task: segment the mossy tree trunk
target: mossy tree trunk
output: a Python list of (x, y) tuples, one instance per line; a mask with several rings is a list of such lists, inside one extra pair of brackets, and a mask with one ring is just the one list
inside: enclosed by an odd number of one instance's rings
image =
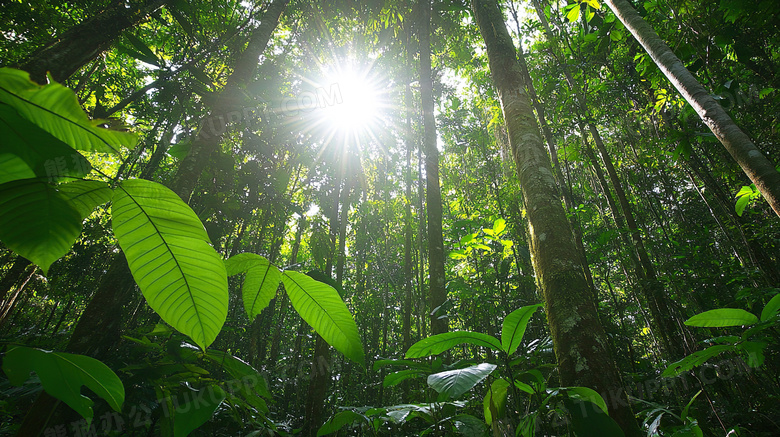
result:
[(615, 363), (610, 356), (606, 336), (599, 321), (592, 293), (584, 275), (583, 270), (552, 171), (523, 81), (514, 46), (506, 28), (502, 14), (495, 0), (472, 0), (472, 6), (476, 20), (486, 45), (492, 77), (498, 92), (521, 185), (529, 224), (529, 240), (535, 274), (542, 292), (557, 359), (561, 386), (588, 386), (603, 394), (609, 405), (610, 414), (628, 435), (637, 436), (641, 434), (627, 401)]

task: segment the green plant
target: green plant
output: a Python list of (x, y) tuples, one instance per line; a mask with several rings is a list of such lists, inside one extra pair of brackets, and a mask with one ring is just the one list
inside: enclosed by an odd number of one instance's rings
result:
[[(489, 386), (483, 400), (483, 411), (486, 423), (495, 428), (502, 427), (501, 421), (507, 417), (507, 404), (510, 392), (514, 393), (515, 402), (521, 402), (520, 393), (527, 395), (532, 406), (516, 428), (518, 435), (532, 436), (539, 432), (547, 430), (557, 422), (561, 424), (569, 422), (575, 435), (582, 436), (623, 436), (622, 432), (616, 423), (609, 417), (606, 403), (598, 393), (586, 387), (564, 387), (548, 388), (545, 379), (539, 370), (533, 369), (516, 373), (511, 358), (522, 343), (524, 334), (531, 317), (543, 305), (537, 304), (520, 308), (507, 315), (503, 321), (500, 340), (489, 335), (467, 331), (458, 331), (435, 335), (417, 342), (408, 349), (404, 360), (384, 360), (375, 364), (375, 368), (386, 365), (403, 365), (411, 368), (388, 374), (384, 381), (385, 386), (394, 385), (406, 379), (428, 374), (427, 385), (439, 393), (439, 401), (444, 401), (461, 396), (481, 382), (500, 366), (505, 377), (495, 379)], [(499, 364), (483, 363), (467, 366), (460, 362), (453, 364), (454, 369), (434, 372), (429, 371), (442, 367), (437, 357), (433, 366), (408, 360), (441, 354), (463, 343), (484, 347), (499, 353), (503, 359)]]
[(716, 328), (723, 328), (749, 326), (739, 335), (730, 335), (720, 336), (706, 340), (708, 344), (714, 345), (690, 355), (669, 365), (661, 375), (665, 377), (673, 377), (703, 364), (710, 359), (725, 352), (735, 352), (745, 357), (749, 366), (754, 368), (762, 365), (764, 361), (764, 350), (770, 342), (776, 341), (776, 336), (769, 335), (766, 331), (775, 328), (780, 321), (780, 294), (777, 294), (765, 305), (759, 317), (743, 309), (723, 308), (708, 311), (696, 315), (685, 321), (686, 325), (695, 327)]
[[(82, 222), (99, 205), (112, 201), (111, 222), (114, 235), (123, 251), (133, 276), (150, 306), (166, 323), (191, 338), (204, 353), (222, 329), (228, 312), (228, 276), (246, 273), (243, 289), (244, 307), (251, 320), (265, 308), (281, 282), (294, 308), (326, 341), (354, 362), (364, 365), (363, 347), (351, 314), (335, 289), (298, 272), (281, 270), (259, 255), (240, 254), (226, 261), (214, 249), (202, 222), (191, 208), (175, 193), (161, 184), (141, 179), (118, 181), (113, 189), (104, 180), (84, 180), (94, 168), (79, 151), (119, 154), (123, 147), (132, 148), (136, 142), (135, 134), (102, 128), (102, 120), (91, 121), (80, 107), (72, 91), (55, 82), (42, 86), (31, 81), (26, 72), (4, 68), (0, 72), (0, 128), (7, 136), (0, 146), (0, 240), (15, 252), (38, 265), (46, 275), (52, 263), (68, 253), (80, 234)], [(85, 360), (96, 370), (100, 363), (86, 357), (15, 348), (8, 353), (9, 367), (3, 367), (14, 385), (23, 383), (24, 358), (33, 354), (49, 359)], [(52, 379), (49, 367), (35, 367), (47, 392), (64, 401), (88, 420), (92, 411), (75, 390), (64, 386), (65, 379)], [(191, 424), (205, 421), (202, 415), (178, 424), (176, 435), (187, 435)], [(95, 373), (95, 384), (107, 383), (110, 371)], [(216, 410), (224, 397), (217, 396), (212, 405)]]

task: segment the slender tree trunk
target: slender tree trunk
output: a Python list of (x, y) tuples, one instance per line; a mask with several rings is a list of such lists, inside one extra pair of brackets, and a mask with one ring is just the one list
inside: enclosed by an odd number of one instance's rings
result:
[(125, 30), (136, 25), (153, 12), (170, 2), (170, 0), (149, 0), (141, 2), (137, 2), (128, 8), (125, 2), (116, 2), (114, 6), (75, 26), (41, 49), (37, 51), (21, 62), (18, 67), (30, 73), (31, 79), (42, 84), (47, 83), (46, 72), (50, 73), (55, 81), (62, 82), (97, 56), (108, 49)]
[(247, 86), (256, 75), (259, 58), (266, 48), (283, 12), (290, 0), (274, 0), (270, 5), (262, 17), (262, 21), (253, 32), (248, 45), (237, 61), (234, 71), (228, 78), (224, 90), (216, 97), (207, 117), (202, 123), (197, 136), (192, 143), (190, 152), (182, 162), (177, 171), (172, 188), (183, 200), (187, 202), (211, 154), (217, 150), (222, 137), (228, 129), (232, 113), (241, 118), (245, 110), (252, 106), (253, 102), (244, 94)]
[(445, 257), (443, 245), (442, 214), (442, 205), (439, 175), (439, 155), (437, 145), (436, 125), (434, 114), (434, 103), (432, 91), (431, 50), (430, 46), (431, 20), (431, 0), (426, 0), (420, 3), (419, 41), (420, 63), (420, 87), (424, 132), (423, 141), (425, 153), (426, 188), (426, 199), (428, 223), (429, 291), (431, 334), (438, 334), (448, 332), (448, 323), (445, 312), (441, 308), (447, 298), (445, 283)]
[(690, 72), (685, 67), (679, 59), (653, 29), (626, 0), (605, 0), (615, 14), (643, 47), (670, 81), (694, 109), (761, 193), (778, 216), (780, 216), (780, 174), (775, 167), (758, 149), (751, 139), (744, 133)]
[(543, 294), (562, 386), (579, 385), (592, 388), (604, 394), (610, 405), (610, 414), (629, 436), (641, 435), (623, 389), (617, 368), (608, 351), (608, 341), (599, 321), (591, 290), (585, 278), (569, 224), (561, 203), (561, 199), (525, 87), (513, 44), (505, 26), (501, 11), (494, 0), (473, 0), (472, 9), (486, 46), (492, 76), (497, 89), (509, 135), (510, 146), (516, 163), (529, 223), (529, 239), (536, 277)]
[(26, 269), (32, 262), (21, 256), (17, 256), (10, 268), (3, 277), (2, 281), (0, 281), (0, 302), (4, 301), (9, 291), (22, 279)]

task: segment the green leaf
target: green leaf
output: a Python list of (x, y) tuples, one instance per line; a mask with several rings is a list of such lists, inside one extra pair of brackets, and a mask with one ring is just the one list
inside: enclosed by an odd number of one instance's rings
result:
[(600, 3), (596, 0), (581, 0), (589, 6), (595, 9), (600, 9), (601, 7)]
[(488, 425), (491, 425), (494, 418), (499, 419), (505, 415), (505, 409), (507, 397), (507, 391), (510, 385), (505, 379), (496, 379), (491, 385), (483, 400), (483, 409), (485, 421)]
[(188, 336), (204, 350), (212, 343), (220, 331), (226, 319), (228, 304), (227, 277), (224, 262), (210, 245), (208, 236), (202, 224), (194, 212), (173, 192), (160, 184), (145, 180), (135, 179), (122, 182), (116, 192), (112, 209), (112, 227), (121, 247), (125, 253), (132, 273), (149, 305), (171, 326)]
[(193, 431), (208, 421), (226, 397), (226, 393), (218, 386), (214, 385), (210, 385), (198, 391), (193, 390), (185, 393), (182, 397), (184, 401), (180, 403), (176, 403), (176, 408), (174, 412), (174, 437), (186, 437)]
[(428, 385), (439, 393), (445, 394), (454, 398), (459, 396), (472, 388), (496, 369), (497, 365), (486, 363), (482, 363), (477, 365), (461, 369), (447, 371), (429, 375), (427, 381)]
[(11, 107), (0, 103), (0, 136), (3, 140), (0, 144), (0, 184), (13, 180), (33, 178), (45, 178), (52, 182), (65, 178), (80, 178), (85, 176), (92, 170), (89, 162), (75, 150), (39, 127), (23, 118)]
[(506, 228), (506, 220), (502, 218), (500, 218), (495, 220), (493, 225), (493, 229), (495, 236), (500, 236)]
[(505, 352), (510, 355), (514, 353), (522, 342), (523, 336), (530, 319), (535, 312), (543, 304), (537, 304), (523, 307), (512, 312), (505, 318), (502, 326), (501, 339), (502, 347)]
[(42, 86), (30, 81), (28, 73), (10, 68), (0, 68), (0, 101), (11, 106), (24, 118), (40, 127), (66, 144), (78, 150), (112, 153), (119, 153), (122, 146), (134, 148), (138, 138), (133, 134), (99, 127), (105, 121), (97, 120), (90, 120), (81, 107), (73, 91), (55, 82)]
[(485, 423), (480, 419), (468, 414), (459, 414), (451, 418), (451, 419), (459, 435), (466, 437), (480, 437), (485, 435)]
[(362, 420), (367, 421), (366, 417), (353, 411), (345, 410), (336, 414), (329, 420), (318, 430), (317, 435), (318, 437), (330, 434), (336, 432), (346, 425), (349, 425)]
[(81, 216), (82, 220), (90, 216), (94, 210), (99, 205), (104, 204), (111, 200), (113, 196), (113, 192), (105, 182), (88, 180), (78, 180), (67, 183), (58, 185), (57, 187), (62, 196), (78, 211)]
[[(258, 371), (250, 365), (242, 360), (232, 355), (222, 351), (208, 350), (204, 356), (221, 365), (224, 370), (233, 378), (235, 383), (240, 385), (238, 390), (242, 392), (246, 389), (254, 389), (260, 396), (271, 398), (272, 396), (267, 387), (266, 381)], [(231, 382), (228, 382), (228, 388), (231, 388)]]
[(745, 209), (749, 202), (750, 202), (751, 198), (750, 196), (742, 196), (737, 199), (737, 201), (735, 205), (735, 210), (737, 214), (737, 215), (741, 217)]
[(609, 35), (611, 40), (617, 42), (623, 39), (624, 36), (622, 31), (618, 30), (612, 30)]
[(768, 343), (760, 341), (747, 341), (740, 343), (737, 347), (743, 350), (747, 356), (748, 360), (747, 363), (750, 367), (755, 368), (760, 367), (763, 363), (765, 358), (764, 354), (764, 350)]
[(242, 288), (242, 294), (245, 310), (251, 320), (261, 313), (263, 309), (267, 307), (271, 300), (276, 294), (277, 289), (281, 281), (282, 273), (264, 257), (250, 253), (240, 253), (225, 261), (228, 277), (245, 272), (246, 276)]
[(131, 33), (126, 33), (125, 35), (129, 42), (143, 55), (146, 60), (142, 59), (143, 61), (156, 66), (160, 66), (160, 61), (156, 54), (145, 44), (142, 40)]
[(81, 232), (82, 217), (76, 207), (52, 185), (36, 179), (23, 179), (0, 184), (0, 240), (12, 250), (40, 267), (46, 275), (52, 263), (69, 252)]
[(565, 398), (564, 404), (571, 416), (572, 420), (572, 426), (574, 433), (577, 437), (623, 437), (624, 433), (616, 422), (611, 418), (598, 406), (592, 402), (588, 401)]
[(394, 386), (408, 379), (415, 378), (421, 376), (425, 374), (421, 370), (415, 369), (407, 369), (391, 373), (385, 376), (383, 382), (383, 386), (386, 387)]
[(600, 394), (594, 390), (587, 387), (571, 387), (563, 389), (567, 395), (572, 398), (591, 402), (596, 405), (606, 414), (608, 414), (608, 409), (606, 403)]
[(357, 327), (351, 314), (336, 290), (331, 286), (315, 280), (304, 274), (292, 271), (285, 271), (282, 275), (282, 282), (293, 306), (301, 316), (324, 340), (351, 360), (364, 366), (364, 353)]
[(503, 350), (500, 344), (496, 338), (485, 334), (467, 331), (457, 331), (440, 334), (438, 334), (419, 341), (410, 347), (406, 353), (405, 358), (420, 358), (439, 354), (455, 346), (462, 344), (471, 344), (490, 348), (496, 351)]
[(758, 323), (758, 318), (754, 315), (742, 309), (722, 308), (704, 312), (696, 315), (683, 322), (688, 326), (703, 327), (727, 327), (749, 325)]
[(716, 345), (701, 351), (696, 352), (680, 360), (669, 365), (664, 371), (661, 376), (664, 377), (674, 377), (686, 371), (688, 371), (702, 364), (711, 358), (724, 352), (734, 350), (736, 346), (730, 345)]
[(81, 355), (46, 351), (38, 349), (16, 346), (9, 350), (4, 358), (2, 367), (12, 385), (21, 386), (30, 376), (30, 372), (36, 372), (44, 389), (47, 393), (65, 403), (90, 422), (93, 416), (93, 401), (80, 393), (81, 387), (85, 386), (102, 398), (116, 411), (121, 411), (125, 393), (122, 383), (115, 373), (103, 363), (93, 358)]
[(373, 366), (373, 370), (376, 371), (383, 367), (388, 366), (402, 366), (415, 368), (420, 369), (429, 369), (430, 365), (426, 363), (420, 363), (415, 361), (407, 360), (400, 360), (387, 359), (383, 360), (378, 360), (374, 362)]
[(769, 301), (763, 309), (761, 315), (761, 321), (763, 322), (767, 321), (771, 319), (780, 312), (780, 294), (777, 294)]
[(575, 22), (579, 18), (580, 12), (580, 8), (579, 4), (577, 4), (567, 13), (566, 18), (569, 22)]

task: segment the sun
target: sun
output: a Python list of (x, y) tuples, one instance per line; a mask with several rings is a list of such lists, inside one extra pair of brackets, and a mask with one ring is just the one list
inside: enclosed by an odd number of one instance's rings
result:
[(358, 134), (362, 131), (371, 130), (377, 124), (381, 110), (381, 91), (377, 83), (369, 76), (368, 72), (356, 70), (349, 67), (341, 67), (325, 74), (324, 86), (328, 91), (330, 98), (321, 108), (321, 123), (328, 128), (344, 134)]

